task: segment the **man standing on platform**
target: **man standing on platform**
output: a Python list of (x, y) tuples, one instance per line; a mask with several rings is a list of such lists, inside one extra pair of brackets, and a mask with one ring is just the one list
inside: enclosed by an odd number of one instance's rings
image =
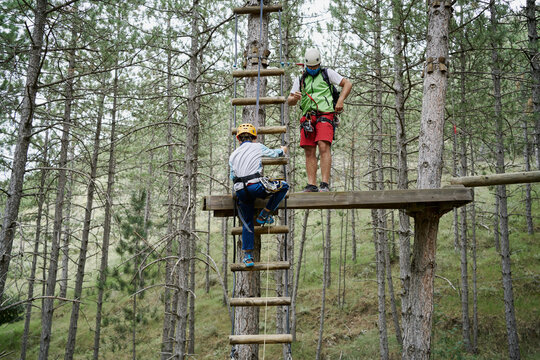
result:
[[(305, 150), (306, 168), (308, 183), (303, 192), (326, 192), (331, 190), (329, 186), (332, 160), (331, 155), (331, 146), (334, 136), (334, 132), (337, 125), (337, 114), (343, 112), (344, 102), (352, 88), (352, 83), (332, 69), (320, 68), (321, 58), (319, 50), (310, 47), (305, 53), (305, 70), (302, 76), (295, 80), (287, 100), (289, 106), (295, 106), (299, 100), (303, 116), (300, 120), (301, 126), (301, 133), (300, 146)], [(316, 152), (318, 146), (319, 151), (322, 180), (318, 188), (316, 184), (317, 172), (317, 157)], [(341, 93), (337, 92), (334, 85), (339, 85), (342, 89)]]

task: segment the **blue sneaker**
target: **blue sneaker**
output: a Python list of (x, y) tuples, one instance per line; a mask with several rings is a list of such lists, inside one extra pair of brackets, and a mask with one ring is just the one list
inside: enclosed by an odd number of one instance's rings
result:
[(273, 216), (269, 215), (266, 216), (266, 217), (261, 214), (256, 219), (256, 221), (257, 223), (262, 225), (267, 224), (272, 224), (274, 223), (274, 219)]
[(244, 256), (244, 257), (243, 261), (246, 267), (253, 267), (254, 265), (254, 263), (252, 255), (250, 252), (246, 252)]

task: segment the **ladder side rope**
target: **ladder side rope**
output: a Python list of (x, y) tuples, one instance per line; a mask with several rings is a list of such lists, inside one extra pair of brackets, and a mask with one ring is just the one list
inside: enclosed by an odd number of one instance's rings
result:
[[(281, 67), (284, 68), (283, 51), (282, 24), (282, 12), (281, 9), (278, 13), (279, 17), (279, 42), (280, 46), (279, 57)], [(291, 305), (284, 306), (285, 313), (286, 329), (286, 333), (290, 335), (290, 309)], [(288, 233), (284, 233), (284, 253), (283, 255), (284, 261), (288, 261)], [(289, 297), (289, 269), (285, 269), (285, 296)], [(284, 202), (284, 225), (288, 226), (288, 217), (287, 200), (285, 197)], [(285, 126), (284, 111), (285, 104), (281, 104), (280, 121), (282, 126)], [(280, 96), (283, 96), (284, 88), (284, 76), (280, 74)], [(288, 358), (292, 360), (292, 347), (289, 342), (287, 345), (288, 354)], [(287, 174), (287, 165), (283, 164), (283, 170), (285, 181), (288, 181)], [(285, 145), (285, 134), (282, 134), (281, 138), (282, 145)]]
[[(265, 359), (266, 342), (267, 326), (268, 299), (269, 279), (269, 271), (266, 271), (266, 280), (265, 299), (264, 322), (264, 333), (265, 337), (263, 343), (263, 360)], [(261, 82), (261, 67), (262, 59), (261, 52), (262, 51), (258, 50), (258, 64), (256, 104), (256, 113), (257, 123), (259, 124), (259, 105)], [(262, 47), (263, 16), (263, 7), (264, 3), (263, 0), (260, 0), (259, 28), (259, 48)], [(266, 249), (267, 255), (267, 265), (270, 260), (269, 256), (270, 250), (269, 248)]]
[[(262, 359), (264, 360), (265, 358), (266, 343), (267, 325), (268, 300), (269, 282), (269, 273), (268, 266), (267, 264), (266, 278), (265, 302), (264, 321), (264, 331), (265, 339), (263, 343), (263, 355)], [(270, 247), (268, 243), (267, 245), (267, 250), (266, 248), (267, 258), (267, 263), (268, 265), (270, 261)]]
[[(239, 15), (235, 14), (235, 21), (234, 62), (233, 68), (236, 69), (237, 65), (238, 52), (237, 47), (238, 21), (238, 16)], [(231, 335), (235, 335), (235, 323), (236, 307), (233, 307), (231, 313)], [(233, 257), (232, 258), (234, 263), (236, 259), (236, 235), (233, 235), (232, 238)], [(236, 272), (233, 272), (233, 277), (232, 290), (231, 294), (233, 299), (235, 296)], [(236, 106), (233, 106), (233, 114), (234, 128), (238, 127), (237, 126), (237, 112)], [(236, 226), (236, 214), (238, 210), (237, 207), (236, 200), (234, 206), (233, 223), (233, 227)], [(236, 356), (236, 347), (234, 344), (231, 349), (230, 358), (235, 360)], [(238, 79), (234, 78), (233, 94), (233, 98), (236, 98), (237, 92), (237, 80)], [(237, 142), (233, 141), (233, 148), (236, 149), (236, 143)]]
[(259, 40), (258, 55), (257, 53), (258, 59), (258, 68), (257, 83), (256, 106), (256, 121), (258, 125), (259, 123), (259, 109), (260, 105), (259, 102), (260, 98), (261, 76), (261, 65), (262, 59), (261, 52), (259, 48), (262, 47), (262, 43), (263, 13), (263, 0), (260, 0), (260, 16), (259, 21), (260, 19), (259, 28)]

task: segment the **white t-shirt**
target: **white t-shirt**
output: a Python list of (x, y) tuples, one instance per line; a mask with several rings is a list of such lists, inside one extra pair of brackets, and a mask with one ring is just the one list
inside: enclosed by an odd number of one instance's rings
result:
[[(341, 82), (344, 77), (339, 74), (335, 71), (331, 69), (327, 69), (328, 78), (330, 82), (331, 83), (336, 86), (339, 86)], [(296, 77), (293, 83), (292, 89), (291, 89), (290, 93), (292, 93), (300, 91), (300, 81), (301, 75), (300, 77)]]

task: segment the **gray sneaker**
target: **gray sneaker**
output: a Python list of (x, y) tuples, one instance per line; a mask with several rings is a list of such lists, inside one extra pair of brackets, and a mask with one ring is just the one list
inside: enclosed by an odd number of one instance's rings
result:
[(324, 182), (321, 182), (319, 186), (319, 192), (328, 192), (330, 191), (329, 184)]
[(303, 192), (319, 192), (319, 190), (317, 186), (316, 185), (308, 184), (303, 190)]

